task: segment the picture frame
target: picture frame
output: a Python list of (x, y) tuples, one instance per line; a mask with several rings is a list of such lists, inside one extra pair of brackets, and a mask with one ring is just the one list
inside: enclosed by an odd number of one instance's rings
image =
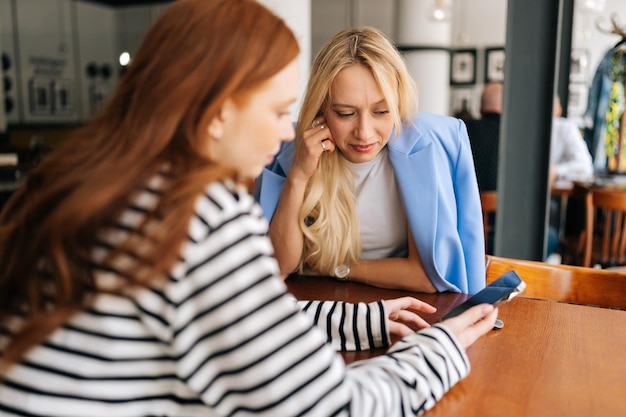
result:
[(571, 50), (570, 71), (570, 82), (577, 83), (587, 83), (589, 71), (590, 53), (587, 49), (578, 48)]
[(474, 90), (471, 88), (453, 88), (450, 92), (450, 114), (452, 115), (459, 116), (466, 112), (467, 112), (473, 116), (472, 111), (474, 96)]
[(485, 74), (484, 81), (485, 83), (494, 82), (502, 82), (504, 78), (505, 50), (503, 47), (495, 47), (491, 48), (485, 48)]
[(476, 84), (476, 57), (477, 53), (476, 49), (469, 49), (458, 49), (450, 51), (451, 58), (450, 71), (450, 85), (455, 86), (470, 86)]

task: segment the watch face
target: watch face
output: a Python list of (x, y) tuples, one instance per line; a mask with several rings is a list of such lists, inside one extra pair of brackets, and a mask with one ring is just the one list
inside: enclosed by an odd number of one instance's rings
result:
[(350, 273), (350, 269), (348, 265), (340, 265), (335, 268), (335, 276), (340, 279), (345, 279), (348, 275)]

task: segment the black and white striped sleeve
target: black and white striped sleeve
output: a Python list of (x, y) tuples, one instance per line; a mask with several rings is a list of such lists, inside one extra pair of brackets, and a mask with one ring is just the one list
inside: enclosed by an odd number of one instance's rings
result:
[(298, 305), (307, 315), (311, 319), (312, 323), (322, 330), (327, 336), (327, 340), (335, 350), (347, 351), (352, 350), (365, 350), (389, 346), (390, 341), (386, 318), (387, 316), (383, 301), (368, 303), (358, 303), (354, 304), (338, 301), (298, 301)]
[(438, 324), (405, 338), (393, 345), (386, 355), (349, 365), (346, 377), (350, 382), (351, 396), (351, 415), (396, 416), (418, 415), (433, 407), (436, 403), (448, 390), (469, 373), (470, 369), (468, 358), (462, 348), (451, 334), (444, 326)]

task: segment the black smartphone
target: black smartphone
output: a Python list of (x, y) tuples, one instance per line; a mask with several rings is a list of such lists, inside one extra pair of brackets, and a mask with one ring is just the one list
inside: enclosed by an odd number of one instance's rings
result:
[(491, 283), (482, 290), (446, 314), (442, 319), (443, 320), (459, 315), (471, 307), (479, 304), (488, 303), (496, 306), (510, 300), (522, 292), (525, 288), (526, 284), (514, 270), (510, 270)]

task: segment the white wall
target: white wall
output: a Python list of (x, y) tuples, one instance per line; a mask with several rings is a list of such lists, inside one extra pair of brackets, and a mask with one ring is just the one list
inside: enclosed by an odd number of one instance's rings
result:
[(117, 82), (119, 73), (118, 52), (115, 33), (117, 32), (116, 13), (112, 8), (102, 6), (96, 3), (78, 2), (76, 6), (77, 20), (76, 30), (77, 36), (77, 79), (80, 92), (80, 99), (79, 114), (80, 120), (88, 120), (99, 110), (112, 92)]
[(309, 76), (311, 57), (311, 0), (300, 0), (296, 1), (290, 0), (259, 0), (264, 4), (282, 18), (283, 18), (298, 39), (300, 48), (300, 55), (299, 59), (301, 72), (300, 78), (299, 97), (297, 102), (292, 109), (292, 117), (294, 121), (296, 120)]
[[(441, 108), (442, 99), (453, 106), (463, 98), (468, 98), (471, 102), (471, 107), (478, 116), (478, 104), (483, 85), (484, 47), (504, 47), (506, 36), (506, 0), (450, 0), (452, 13), (451, 24), (447, 25), (446, 30), (452, 30), (447, 36), (436, 36), (437, 39), (446, 39), (446, 47), (457, 48), (477, 48), (477, 83), (472, 87), (450, 88), (450, 97), (439, 97), (428, 92), (429, 84), (426, 80), (431, 76), (418, 77), (418, 88), (426, 94), (420, 95), (420, 109)], [(314, 54), (334, 34), (345, 27), (369, 25), (379, 28), (392, 40), (399, 41), (398, 24), (402, 21), (410, 22), (404, 27), (414, 31), (421, 30), (415, 25), (426, 24), (435, 25), (420, 16), (416, 17), (408, 15), (404, 11), (411, 2), (404, 4), (404, 8), (399, 7), (402, 0), (312, 0), (312, 49)], [(416, 3), (425, 3), (411, 8), (417, 10), (428, 10), (428, 4), (421, 0), (415, 0)], [(437, 77), (448, 77), (447, 64), (444, 70), (437, 70)], [(421, 54), (416, 58), (413, 53), (410, 59), (423, 61), (429, 54)], [(428, 37), (420, 36), (421, 44), (428, 44)], [(432, 54), (437, 60), (442, 59), (438, 54)], [(451, 108), (443, 113), (452, 113), (455, 109)], [(427, 63), (421, 65), (422, 70), (428, 67)]]
[(507, 0), (455, 0), (453, 4), (452, 25), (452, 48), (476, 48), (476, 83), (472, 86), (451, 88), (450, 109), (450, 115), (459, 110), (464, 99), (469, 100), (469, 109), (474, 117), (479, 117), (480, 95), (484, 86), (485, 68), (485, 48), (505, 47), (506, 35)]

